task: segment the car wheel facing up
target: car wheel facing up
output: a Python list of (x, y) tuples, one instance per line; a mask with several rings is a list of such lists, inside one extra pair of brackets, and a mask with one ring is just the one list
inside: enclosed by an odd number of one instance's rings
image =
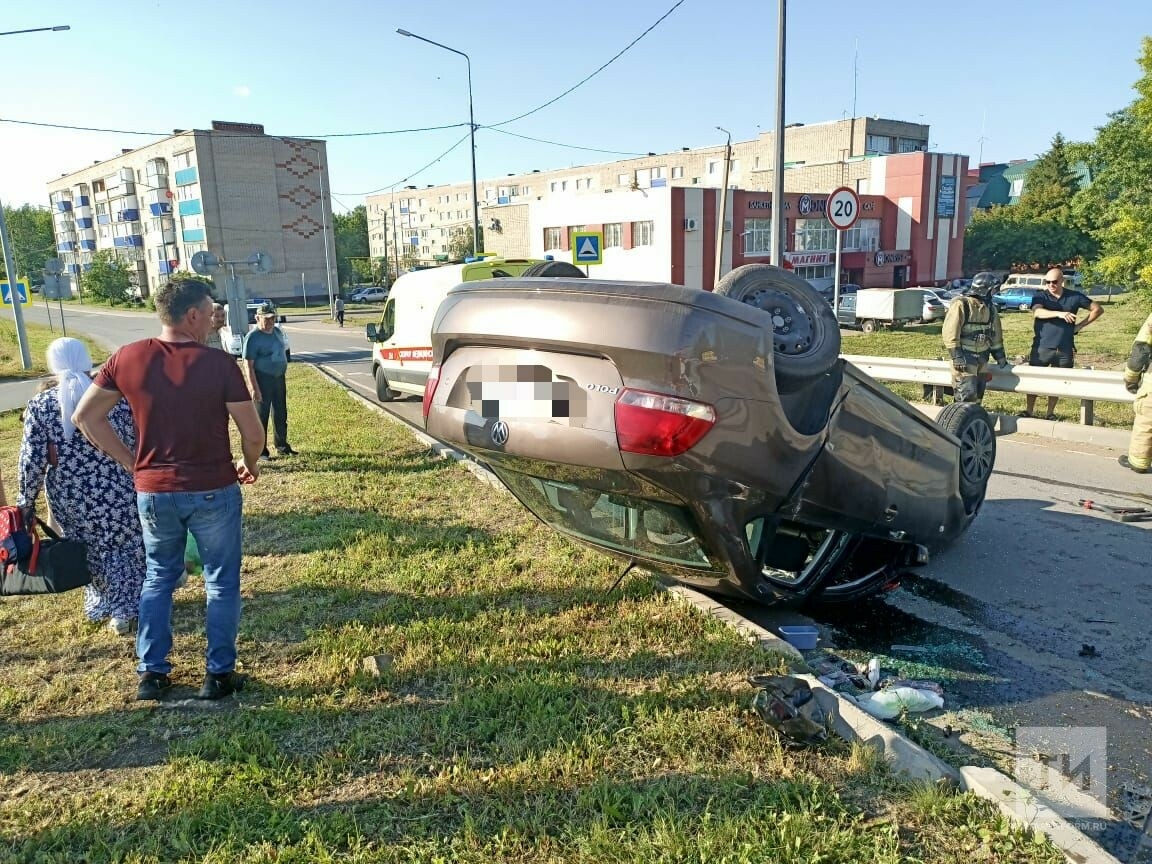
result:
[(988, 483), (993, 471), (996, 454), (996, 439), (991, 419), (983, 407), (976, 403), (957, 403), (946, 405), (937, 417), (937, 425), (960, 439), (959, 481), (960, 491), (969, 519), (973, 518), (979, 510), (985, 498)]
[(761, 310), (769, 316), (773, 336), (775, 377), (780, 392), (789, 393), (801, 389), (830, 370), (838, 360), (840, 349), (840, 330), (833, 311), (825, 300), (803, 279), (784, 269), (765, 264), (753, 264), (740, 267), (726, 274), (716, 286), (714, 293), (732, 298)]

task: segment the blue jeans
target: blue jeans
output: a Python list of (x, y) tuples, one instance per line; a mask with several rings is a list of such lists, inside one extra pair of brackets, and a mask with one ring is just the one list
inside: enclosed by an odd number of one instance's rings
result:
[(137, 500), (147, 558), (147, 574), (141, 592), (136, 646), (140, 672), (170, 673), (171, 665), (168, 659), (172, 644), (171, 616), (175, 586), (185, 569), (185, 549), (188, 532), (194, 537), (201, 556), (206, 597), (207, 671), (218, 675), (234, 671), (237, 654), (236, 641), (241, 611), (240, 580), (242, 527), (241, 522), (242, 498), (239, 485), (234, 484), (220, 489), (198, 492), (138, 493)]

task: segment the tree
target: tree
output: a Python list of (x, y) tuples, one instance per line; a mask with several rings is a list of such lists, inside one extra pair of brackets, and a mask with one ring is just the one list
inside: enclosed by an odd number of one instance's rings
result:
[(1152, 37), (1144, 37), (1139, 64), (1143, 74), (1134, 86), (1138, 96), (1129, 106), (1110, 115), (1110, 121), (1099, 130), (1089, 160), (1094, 182), (1076, 198), (1077, 214), (1090, 228), (1100, 247), (1100, 256), (1087, 267), (1089, 276), (1107, 284), (1126, 285), (1152, 295)]
[(406, 271), (411, 271), (419, 264), (419, 257), (416, 248), (410, 245), (406, 245), (401, 255), (401, 266)]
[[(41, 282), (45, 261), (55, 256), (55, 246), (51, 211), (37, 209), (28, 203), (19, 208), (4, 207), (4, 214), (10, 236), (16, 269), (20, 277), (28, 278), (32, 284)], [(0, 257), (0, 271), (7, 276), (2, 257)]]
[(130, 271), (112, 250), (100, 250), (93, 253), (91, 267), (84, 273), (83, 284), (88, 295), (114, 303), (126, 302), (129, 296), (130, 280)]
[(1064, 224), (1053, 218), (1035, 218), (1022, 213), (1018, 205), (1009, 205), (975, 213), (965, 232), (964, 268), (967, 273), (985, 270), (1042, 270), (1062, 265), (1091, 253), (1095, 243), (1083, 231), (1071, 224)]
[[(450, 261), (460, 262), (473, 254), (473, 227), (469, 225), (458, 230), (449, 242), (448, 255)], [(484, 251), (484, 228), (480, 227), (478, 251)]]
[(1058, 132), (1053, 138), (1051, 148), (1039, 158), (1027, 175), (1024, 190), (1017, 205), (1021, 215), (1037, 219), (1052, 218), (1069, 225), (1072, 220), (1072, 199), (1079, 190), (1079, 180), (1070, 163), (1066, 140)]
[(365, 205), (360, 205), (346, 214), (334, 214), (333, 219), (338, 279), (340, 285), (350, 285), (357, 274), (353, 260), (359, 258), (367, 259), (369, 255), (369, 241), (366, 209)]

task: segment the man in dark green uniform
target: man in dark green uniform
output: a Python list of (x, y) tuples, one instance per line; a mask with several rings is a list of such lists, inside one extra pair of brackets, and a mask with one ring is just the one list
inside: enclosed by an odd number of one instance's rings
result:
[[(276, 308), (270, 303), (264, 303), (256, 312), (257, 329), (252, 330), (246, 335), (241, 356), (245, 362), (253, 401), (257, 403), (260, 418), (266, 435), (270, 413), (273, 419), (274, 441), (279, 456), (296, 455), (287, 440), (286, 374), (288, 362), (284, 341), (276, 330)], [(270, 457), (266, 446), (260, 458), (264, 461)]]
[(942, 330), (943, 344), (949, 355), (953, 367), (952, 374), (955, 402), (982, 402), (986, 385), (985, 374), (990, 354), (1002, 369), (1008, 365), (1003, 345), (1002, 327), (997, 310), (989, 298), (1001, 282), (994, 273), (980, 272), (973, 278), (969, 292), (953, 300), (946, 315)]

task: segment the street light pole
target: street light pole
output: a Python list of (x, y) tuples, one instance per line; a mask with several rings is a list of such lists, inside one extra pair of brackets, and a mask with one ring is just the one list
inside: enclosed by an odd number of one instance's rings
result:
[[(715, 268), (713, 290), (717, 286), (720, 280), (722, 271), (722, 257), (724, 241), (724, 226), (726, 214), (729, 179), (729, 173), (731, 162), (731, 133), (727, 130), (717, 126), (717, 130), (727, 134), (727, 141), (725, 153), (725, 161), (720, 199), (720, 211), (718, 219), (715, 259)], [(733, 237), (733, 255), (735, 242)]]
[(466, 61), (469, 104), (469, 114), (473, 215), (473, 256), (479, 255), (479, 228), (477, 182), (475, 137), (476, 126), (474, 119), (470, 57), (466, 53), (402, 29), (395, 31), (400, 35), (417, 39), (428, 43), (464, 57)]
[(775, 266), (782, 266), (786, 223), (784, 212), (784, 169), (785, 149), (784, 142), (785, 120), (786, 0), (778, 0), (778, 43), (777, 66), (777, 110), (775, 134), (775, 160), (774, 183), (772, 201), (773, 209), (772, 216), (773, 238), (770, 263)]
[(70, 25), (55, 25), (57, 26), (35, 28), (11, 31), (0, 32), (0, 36), (50, 31), (65, 31), (70, 30)]
[[(2, 201), (0, 201), (0, 244), (12, 302), (14, 323), (21, 356), (22, 369), (29, 370), (32, 365), (19, 293), (18, 273), (12, 254), (11, 245), (3, 209)], [(62, 31), (71, 29), (69, 25), (58, 25), (50, 27), (46, 27), (0, 32), (0, 36), (49, 31)]]

